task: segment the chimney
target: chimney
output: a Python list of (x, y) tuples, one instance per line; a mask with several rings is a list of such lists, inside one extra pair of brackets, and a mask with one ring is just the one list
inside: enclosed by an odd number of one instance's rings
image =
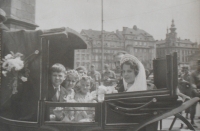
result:
[(127, 28), (128, 27), (123, 27), (123, 31), (125, 31)]

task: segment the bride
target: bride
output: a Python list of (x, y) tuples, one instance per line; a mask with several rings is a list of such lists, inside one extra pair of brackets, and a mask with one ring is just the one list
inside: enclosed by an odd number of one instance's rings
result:
[(120, 63), (122, 75), (122, 78), (123, 84), (118, 85), (118, 87), (117, 87), (119, 92), (129, 92), (138, 91), (147, 90), (147, 86), (146, 79), (145, 70), (143, 65), (137, 58), (132, 55), (128, 54), (126, 54), (121, 58)]

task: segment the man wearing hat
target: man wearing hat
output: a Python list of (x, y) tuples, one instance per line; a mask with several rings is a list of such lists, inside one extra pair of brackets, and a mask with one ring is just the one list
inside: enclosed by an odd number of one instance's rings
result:
[(103, 72), (102, 77), (103, 85), (106, 86), (111, 86), (114, 84), (112, 83), (116, 81), (116, 76), (114, 72), (115, 71), (110, 70), (109, 66), (110, 65), (106, 64), (104, 66), (105, 71)]
[[(96, 84), (101, 85), (101, 75), (97, 70), (96, 72), (95, 65), (92, 64), (91, 66), (91, 70), (89, 71), (87, 75), (91, 77), (94, 81), (95, 82), (95, 86), (96, 86), (98, 85)], [(92, 90), (94, 90), (93, 88)]]
[(8, 27), (7, 27), (2, 23), (6, 21), (6, 13), (4, 12), (5, 11), (0, 8), (0, 30), (9, 30)]
[(183, 74), (182, 74), (181, 78), (188, 82), (190, 82), (190, 77), (189, 68), (187, 66), (183, 66), (185, 67), (182, 67)]

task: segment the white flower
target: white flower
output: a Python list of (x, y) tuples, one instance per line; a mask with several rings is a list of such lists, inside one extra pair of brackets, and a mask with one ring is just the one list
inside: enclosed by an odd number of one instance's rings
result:
[(2, 73), (6, 78), (7, 74), (7, 71), (2, 71)]
[(4, 69), (8, 71), (12, 71), (10, 70), (15, 69), (15, 71), (19, 71), (20, 70), (24, 67), (24, 62), (20, 59), (22, 58), (18, 57), (14, 59), (8, 59), (4, 61), (2, 66), (3, 68)]
[(5, 56), (5, 59), (10, 59), (14, 57), (10, 54), (9, 54)]
[(17, 71), (21, 70), (24, 66), (24, 62), (22, 61), (20, 57), (16, 57), (18, 58), (13, 59), (13, 64), (15, 68), (16, 72)]
[(25, 82), (27, 81), (27, 77), (22, 76), (21, 79), (24, 83)]

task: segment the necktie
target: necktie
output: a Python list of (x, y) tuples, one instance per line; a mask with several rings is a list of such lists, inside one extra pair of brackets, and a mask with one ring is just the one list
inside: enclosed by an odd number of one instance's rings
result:
[(59, 99), (59, 94), (60, 96), (59, 88), (56, 88), (56, 97), (58, 101)]

